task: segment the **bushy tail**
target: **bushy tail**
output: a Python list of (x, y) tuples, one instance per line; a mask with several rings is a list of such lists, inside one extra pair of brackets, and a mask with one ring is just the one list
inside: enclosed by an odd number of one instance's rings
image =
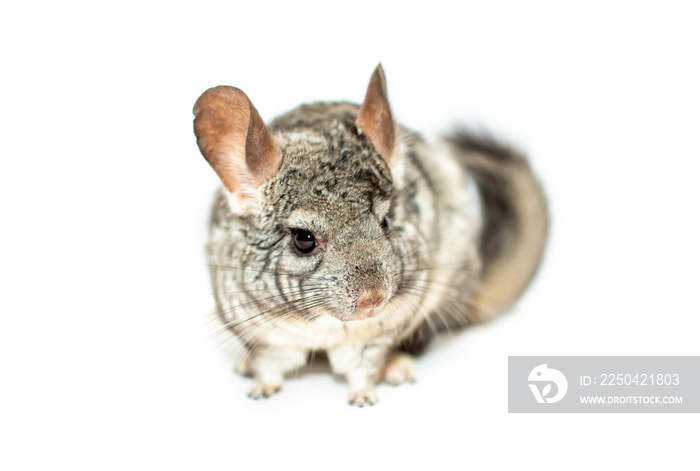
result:
[(543, 255), (548, 232), (548, 209), (542, 189), (532, 172), (525, 157), (491, 138), (459, 130), (447, 139), (457, 148), (461, 160), (476, 181), (481, 193), (484, 224), (480, 245), (482, 260), (482, 270), (481, 285), (475, 294), (472, 304), (473, 314), (483, 320), (490, 318), (510, 307), (520, 296), (536, 273)]

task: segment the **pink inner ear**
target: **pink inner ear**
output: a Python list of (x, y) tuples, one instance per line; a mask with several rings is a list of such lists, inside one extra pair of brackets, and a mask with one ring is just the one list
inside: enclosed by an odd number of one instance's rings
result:
[(366, 95), (365, 99), (360, 109), (356, 123), (360, 132), (368, 136), (375, 148), (386, 161), (390, 161), (395, 145), (395, 125), (387, 97), (385, 79), (382, 67), (379, 65), (375, 70), (371, 78)]
[(204, 157), (214, 169), (229, 192), (242, 189), (251, 184), (259, 185), (272, 175), (279, 165), (281, 154), (279, 149), (259, 115), (246, 95), (239, 89), (227, 86), (220, 86), (208, 90), (199, 98), (194, 108), (194, 125), (199, 147)]
[(251, 102), (250, 107), (250, 117), (245, 150), (247, 167), (251, 171), (251, 175), (258, 186), (268, 180), (275, 172), (278, 168), (281, 161), (281, 151), (278, 144), (274, 139), (255, 108)]

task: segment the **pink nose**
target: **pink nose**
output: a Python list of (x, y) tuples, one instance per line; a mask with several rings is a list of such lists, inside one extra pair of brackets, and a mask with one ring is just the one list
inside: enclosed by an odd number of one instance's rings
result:
[(358, 306), (360, 310), (368, 311), (380, 307), (384, 301), (383, 295), (377, 290), (372, 289), (364, 292), (360, 297), (358, 301)]

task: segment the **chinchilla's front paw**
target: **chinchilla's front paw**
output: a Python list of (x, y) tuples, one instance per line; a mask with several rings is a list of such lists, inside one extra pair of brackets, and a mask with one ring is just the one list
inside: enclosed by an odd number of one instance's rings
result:
[(355, 391), (351, 391), (349, 395), (349, 405), (355, 405), (361, 407), (365, 405), (373, 405), (378, 402), (378, 398), (374, 388), (373, 387)]
[(281, 390), (284, 376), (287, 372), (293, 371), (304, 365), (306, 361), (308, 353), (306, 350), (294, 348), (265, 346), (267, 347), (257, 348), (254, 354), (249, 354), (247, 362), (242, 363), (240, 373), (252, 373), (254, 377), (254, 384), (248, 395), (252, 398), (256, 399), (269, 397)]
[(253, 387), (248, 394), (249, 397), (254, 399), (267, 398), (280, 391), (282, 387), (281, 384), (265, 384), (256, 382)]

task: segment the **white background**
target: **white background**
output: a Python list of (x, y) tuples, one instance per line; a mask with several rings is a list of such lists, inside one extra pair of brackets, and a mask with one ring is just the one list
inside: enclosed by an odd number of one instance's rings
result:
[[(428, 2), (387, 5), (354, 1), (313, 3), (197, 2), (196, 6), (134, 2), (43, 2), (1, 7), (0, 20), (1, 75), (0, 102), (1, 305), (0, 336), (0, 468), (5, 469), (402, 469), (697, 469), (698, 416), (691, 414), (507, 414), (507, 355), (700, 355), (698, 308), (700, 126), (699, 11), (691, 3), (597, 2)], [(397, 388), (381, 385), (379, 405), (357, 410), (346, 405), (346, 386), (321, 369), (288, 382), (280, 396), (256, 402), (244, 397), (251, 381), (231, 373), (231, 344), (204, 324), (213, 302), (203, 253), (208, 206), (219, 181), (197, 150), (192, 129), (192, 105), (206, 88), (225, 83), (243, 88), (266, 121), (308, 100), (361, 100), (373, 68), (382, 61), (394, 112), (401, 122), (430, 136), (457, 123), (487, 128), (527, 151), (551, 198), (553, 228), (543, 270), (517, 308), (496, 321), (438, 345), (418, 361), (419, 383)]]

